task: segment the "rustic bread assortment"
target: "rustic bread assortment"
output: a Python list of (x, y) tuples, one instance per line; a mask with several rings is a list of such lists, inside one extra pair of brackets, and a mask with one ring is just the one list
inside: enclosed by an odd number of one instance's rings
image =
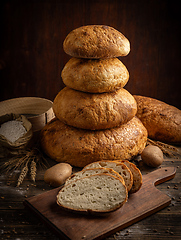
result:
[(136, 116), (137, 107), (135, 100), (131, 94), (123, 88), (128, 80), (129, 74), (126, 68), (116, 57), (127, 55), (130, 50), (130, 46), (129, 42), (121, 33), (109, 26), (97, 25), (90, 25), (73, 30), (66, 38), (63, 44), (64, 49), (66, 53), (73, 57), (62, 72), (63, 82), (69, 84), (58, 93), (53, 103), (53, 109), (57, 118), (48, 123), (41, 132), (41, 144), (44, 151), (52, 158), (59, 162), (66, 162), (74, 166), (83, 167), (92, 162), (108, 159), (124, 159), (129, 160), (143, 151), (147, 140), (147, 130)]
[(130, 50), (130, 44), (127, 38), (123, 34), (111, 27), (102, 25), (91, 25), (78, 28), (69, 33), (65, 39), (63, 45), (64, 51), (72, 57), (65, 66), (61, 75), (66, 87), (59, 92), (55, 98), (53, 104), (53, 108), (56, 118), (47, 124), (43, 129), (40, 136), (42, 148), (47, 155), (59, 162), (64, 162), (79, 167), (85, 167), (82, 171), (74, 174), (68, 179), (64, 186), (57, 195), (57, 203), (64, 209), (76, 212), (89, 213), (105, 213), (114, 211), (122, 206), (127, 200), (129, 193), (138, 191), (142, 183), (140, 173), (137, 169), (130, 164), (116, 161), (120, 159), (130, 160), (142, 152), (145, 147), (147, 139), (147, 130), (136, 116), (137, 106), (135, 99), (128, 91), (123, 88), (129, 80), (129, 73), (125, 66), (117, 57), (122, 56), (126, 56)]
[(151, 98), (142, 96), (134, 95), (135, 98), (137, 102), (138, 109), (137, 113), (137, 117), (141, 120), (143, 124), (146, 128), (148, 132), (149, 137), (156, 140), (163, 142), (174, 144), (181, 144), (181, 110), (173, 106), (167, 104), (163, 102), (156, 99)]

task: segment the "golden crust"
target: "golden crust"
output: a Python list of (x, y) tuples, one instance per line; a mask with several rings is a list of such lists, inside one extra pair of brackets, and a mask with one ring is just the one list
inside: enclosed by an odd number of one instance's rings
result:
[(129, 77), (129, 73), (127, 69), (124, 65), (118, 58), (100, 59), (95, 60), (78, 58), (71, 58), (66, 64), (63, 69), (61, 75), (63, 81), (66, 86), (73, 89), (85, 92), (96, 93), (108, 92), (112, 92), (121, 88), (125, 86), (128, 81)]
[(65, 52), (69, 55), (73, 57), (82, 58), (108, 58), (113, 57), (126, 56), (130, 51), (130, 44), (127, 38), (123, 34), (112, 27), (103, 25), (89, 25), (87, 26), (83, 26), (73, 30), (68, 34), (63, 43), (63, 47)]
[(132, 187), (129, 192), (130, 193), (134, 193), (138, 191), (141, 188), (142, 184), (142, 176), (141, 172), (136, 166), (136, 165), (131, 162), (127, 160), (116, 160), (116, 162), (120, 162), (125, 164), (130, 170), (132, 172), (133, 178), (133, 183)]
[(141, 120), (143, 124), (146, 128), (148, 132), (149, 137), (156, 140), (169, 143), (177, 144), (181, 144), (181, 110), (173, 106), (167, 104), (163, 102), (152, 98), (141, 96), (134, 95), (135, 98), (137, 102), (138, 109), (137, 113), (137, 117)]
[(137, 107), (136, 102), (133, 96), (126, 90), (122, 88), (117, 91), (110, 93), (94, 94), (90, 93), (86, 93), (78, 91), (66, 87), (60, 91), (56, 97), (53, 103), (53, 109), (55, 114), (57, 118), (67, 124), (78, 128), (96, 130), (112, 128), (125, 123), (132, 119), (136, 115)]
[(58, 162), (66, 162), (74, 166), (83, 167), (90, 163), (97, 161), (109, 159), (125, 159), (129, 160), (142, 152), (145, 147), (147, 139), (147, 132), (145, 128), (141, 122), (136, 116), (127, 123), (115, 128), (104, 130), (95, 130), (97, 131), (79, 129), (67, 125), (55, 118), (44, 127), (41, 132), (40, 139), (41, 144), (42, 148), (47, 155)]

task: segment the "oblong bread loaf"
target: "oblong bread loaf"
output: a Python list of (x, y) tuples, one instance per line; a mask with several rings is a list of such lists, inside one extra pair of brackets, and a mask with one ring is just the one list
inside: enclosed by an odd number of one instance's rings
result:
[(136, 115), (137, 107), (136, 102), (133, 96), (126, 90), (122, 88), (114, 92), (108, 93), (96, 94), (90, 93), (86, 93), (78, 91), (66, 87), (60, 91), (55, 98), (53, 104), (53, 109), (55, 114), (58, 119), (69, 125), (74, 127), (86, 129), (97, 130), (103, 129), (112, 128), (125, 123), (132, 119)]
[(83, 26), (75, 29), (70, 32), (66, 37), (63, 43), (63, 48), (65, 52), (69, 55), (73, 57), (80, 58), (106, 58), (113, 57), (126, 56), (130, 51), (130, 43), (128, 39), (120, 32), (112, 27), (103, 25), (90, 25), (86, 26)]
[(123, 206), (123, 204), (127, 201), (128, 195), (126, 187), (120, 180), (120, 179), (108, 174), (100, 173), (101, 174), (92, 175), (82, 178), (76, 180), (64, 186), (59, 192), (57, 196), (57, 204), (62, 208), (66, 210), (80, 213), (91, 214), (107, 213), (112, 212), (118, 209)]
[(145, 147), (147, 139), (147, 131), (141, 122), (137, 117), (135, 117), (129, 121), (129, 122), (118, 127), (104, 130), (96, 130), (96, 131), (80, 129), (69, 126), (65, 124), (56, 118), (50, 121), (42, 130), (40, 136), (40, 141), (42, 148), (47, 155), (53, 159), (59, 162), (66, 162), (72, 165), (72, 166), (83, 167), (90, 163), (101, 160), (108, 159), (124, 159), (129, 160), (142, 152)]
[(82, 170), (77, 172), (73, 174), (66, 180), (65, 185), (80, 178), (86, 177), (92, 175), (100, 173), (106, 173), (114, 176), (118, 178), (120, 178), (120, 179), (125, 185), (125, 182), (122, 176), (117, 172), (110, 168), (98, 167), (100, 168), (91, 168)]
[(134, 95), (135, 98), (137, 102), (138, 109), (137, 113), (137, 117), (141, 120), (143, 124), (146, 128), (148, 132), (148, 136), (153, 139), (156, 140), (163, 142), (174, 144), (181, 144), (181, 110), (175, 107), (165, 103), (156, 99), (142, 96)]
[(111, 168), (122, 176), (125, 182), (125, 184), (129, 193), (130, 189), (131, 190), (133, 182), (133, 176), (131, 171), (130, 170), (124, 163), (113, 161), (101, 160), (103, 161), (99, 161), (91, 163), (86, 166), (85, 166), (83, 170), (88, 169), (103, 167), (107, 168)]
[(133, 184), (129, 192), (130, 193), (134, 193), (136, 192), (141, 188), (142, 184), (142, 176), (141, 172), (136, 166), (136, 165), (131, 162), (127, 160), (116, 160), (116, 162), (120, 162), (125, 164), (130, 170), (132, 172), (133, 178)]
[(129, 73), (127, 69), (124, 65), (118, 58), (100, 59), (95, 60), (78, 58), (71, 58), (65, 65), (62, 71), (61, 76), (64, 83), (67, 87), (80, 91), (94, 93), (111, 92), (115, 91), (125, 86), (128, 81), (129, 77)]

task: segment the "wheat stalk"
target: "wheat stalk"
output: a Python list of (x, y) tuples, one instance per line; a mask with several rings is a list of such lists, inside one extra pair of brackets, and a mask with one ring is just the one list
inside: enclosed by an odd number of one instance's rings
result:
[(27, 174), (28, 170), (28, 161), (25, 166), (26, 167), (22, 167), (24, 168), (22, 169), (17, 182), (17, 187), (21, 186), (20, 185), (23, 181)]
[(30, 172), (31, 178), (35, 183), (36, 173), (36, 169), (37, 171), (36, 166), (36, 161), (35, 163), (34, 158), (31, 163)]
[(20, 185), (23, 181), (28, 172), (29, 168), (28, 169), (28, 165), (31, 161), (30, 168), (30, 175), (32, 180), (35, 181), (37, 170), (37, 164), (41, 166), (39, 167), (47, 168), (48, 165), (49, 167), (48, 161), (44, 158), (42, 153), (40, 149), (38, 147), (34, 147), (31, 149), (22, 150), (16, 157), (12, 157), (9, 161), (5, 162), (0, 168), (3, 172), (5, 169), (6, 173), (8, 173), (17, 169), (17, 170), (21, 170), (21, 172), (19, 176), (17, 186), (19, 187)]
[(164, 143), (163, 143), (159, 141), (155, 141), (148, 138), (147, 141), (147, 145), (151, 145), (149, 144), (156, 146), (157, 146), (161, 149), (164, 154), (170, 157), (175, 157), (174, 153), (178, 153), (179, 152), (177, 148), (171, 145)]

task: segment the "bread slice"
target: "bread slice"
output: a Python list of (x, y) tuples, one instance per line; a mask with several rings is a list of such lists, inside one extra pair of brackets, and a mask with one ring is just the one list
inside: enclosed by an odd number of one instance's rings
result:
[(84, 167), (83, 170), (90, 168), (98, 168), (100, 167), (111, 168), (115, 171), (119, 173), (123, 178), (125, 182), (125, 184), (129, 193), (130, 189), (131, 190), (133, 182), (133, 176), (131, 171), (130, 170), (124, 163), (105, 160), (100, 161), (94, 162)]
[(120, 181), (120, 179), (115, 177), (115, 176), (103, 173), (92, 175), (78, 179), (64, 186), (59, 192), (57, 196), (57, 204), (64, 209), (70, 211), (82, 213), (89, 213), (93, 214), (95, 213), (99, 214), (104, 213), (108, 213), (116, 210), (120, 208), (127, 201), (128, 195), (126, 186)]
[(118, 178), (125, 184), (125, 182), (122, 176), (112, 169), (110, 168), (105, 168), (101, 167), (99, 168), (92, 168), (79, 171), (73, 174), (66, 180), (65, 185), (71, 183), (71, 182), (84, 177), (101, 173), (106, 173), (114, 176)]
[(141, 188), (142, 184), (142, 175), (140, 171), (136, 166), (136, 165), (130, 162), (131, 161), (123, 160), (116, 160), (116, 162), (121, 162), (125, 164), (130, 170), (132, 172), (133, 178), (133, 184), (131, 190), (130, 189), (129, 193), (134, 193), (136, 192)]

